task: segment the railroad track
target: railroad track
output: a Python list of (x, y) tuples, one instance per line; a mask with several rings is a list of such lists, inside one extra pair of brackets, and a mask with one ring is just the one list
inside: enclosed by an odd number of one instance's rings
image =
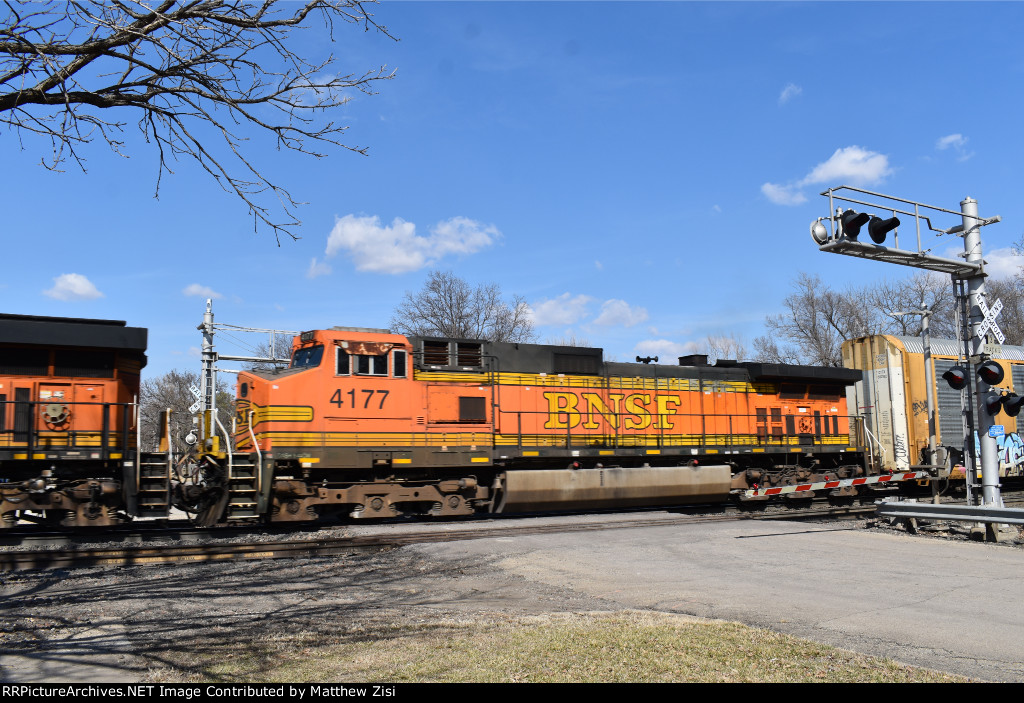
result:
[(194, 544), (84, 548), (52, 548), (0, 552), (0, 571), (14, 571), (101, 566), (120, 566), (177, 563), (221, 562), (235, 560), (326, 557), (396, 548), (404, 545), (563, 532), (592, 531), (692, 524), (713, 521), (834, 519), (860, 517), (873, 514), (874, 506), (846, 506), (839, 508), (773, 511), (764, 513), (733, 512), (715, 515), (676, 514), (663, 517), (639, 516), (635, 518), (614, 521), (602, 520), (600, 514), (590, 521), (574, 523), (539, 524), (501, 520), (501, 529), (483, 529), (479, 527), (453, 530), (424, 530), (412, 532), (357, 536), (322, 537), (296, 540)]
[[(593, 520), (568, 524), (563, 522), (540, 525), (522, 519), (540, 517), (536, 514), (496, 518), (491, 516), (461, 523), (473, 526), (460, 529), (426, 529), (408, 532), (357, 536), (319, 536), (313, 539), (288, 539), (296, 527), (262, 526), (260, 530), (264, 540), (223, 542), (252, 533), (253, 527), (194, 528), (185, 523), (162, 528), (129, 529), (86, 535), (84, 539), (129, 542), (175, 539), (180, 541), (202, 539), (206, 542), (153, 545), (137, 544), (97, 547), (83, 547), (74, 543), (83, 539), (81, 533), (24, 533), (20, 535), (4, 535), (0, 546), (23, 548), (19, 550), (0, 551), (0, 571), (16, 571), (65, 568), (180, 563), (220, 562), (239, 560), (326, 557), (393, 548), (409, 544), (478, 539), (496, 536), (547, 534), (555, 532), (588, 531), (691, 524), (712, 521), (841, 519), (871, 517), (875, 511), (874, 502), (835, 507), (798, 507), (782, 504), (742, 509), (734, 505), (678, 508), (673, 514), (663, 517), (651, 517), (649, 512), (628, 519), (606, 520), (606, 514), (592, 514)], [(1006, 507), (1024, 506), (1024, 496), (1011, 492), (1005, 498)], [(486, 523), (500, 523), (500, 528), (488, 529)], [(694, 513), (703, 509), (716, 514)], [(876, 494), (873, 498), (883, 498), (885, 494)], [(33, 543), (39, 547), (23, 549)], [(923, 494), (918, 500), (928, 500)]]

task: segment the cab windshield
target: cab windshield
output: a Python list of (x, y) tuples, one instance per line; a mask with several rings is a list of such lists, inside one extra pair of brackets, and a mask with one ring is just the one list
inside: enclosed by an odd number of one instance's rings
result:
[(316, 345), (311, 347), (300, 348), (294, 354), (289, 368), (293, 369), (300, 368), (311, 368), (319, 366), (323, 356), (324, 349), (323, 345)]

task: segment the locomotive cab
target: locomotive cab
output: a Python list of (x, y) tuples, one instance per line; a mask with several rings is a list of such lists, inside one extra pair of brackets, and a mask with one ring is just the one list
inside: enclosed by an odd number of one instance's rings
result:
[(352, 469), (390, 466), (392, 458), (385, 452), (361, 451), (360, 443), (369, 448), (378, 444), (358, 439), (388, 441), (383, 435), (408, 432), (415, 400), (409, 360), (410, 346), (404, 337), (381, 330), (357, 328), (334, 328), (303, 333), (294, 339), (290, 364), (287, 369), (266, 372), (248, 371), (239, 373), (236, 408), (236, 442), (239, 450), (252, 452), (254, 438), (262, 452), (270, 452), (278, 462), (289, 461), (304, 465), (324, 463)]

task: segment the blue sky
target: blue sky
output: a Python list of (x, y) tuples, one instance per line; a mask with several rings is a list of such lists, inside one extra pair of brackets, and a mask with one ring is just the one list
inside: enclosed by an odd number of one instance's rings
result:
[(494, 282), (531, 303), (541, 341), (575, 333), (622, 361), (648, 352), (670, 358), (713, 334), (734, 334), (749, 343), (762, 332), (765, 315), (778, 313), (798, 272), (814, 272), (836, 287), (908, 275), (909, 269), (820, 253), (808, 237), (808, 224), (829, 209), (818, 192), (845, 182), (954, 210), (966, 195), (978, 199), (982, 216), (1001, 214), (1003, 223), (983, 229), (985, 251), (994, 271), (1012, 271), (1008, 248), (1024, 231), (1021, 94), (1024, 83), (1024, 3), (388, 2), (374, 12), (399, 40), (341, 27), (332, 46), (318, 30), (302, 38), (311, 55), (334, 51), (342, 71), (361, 71), (384, 64), (398, 72), (372, 96), (358, 95), (332, 118), (349, 125), (347, 142), (370, 147), (367, 157), (336, 149), (320, 161), (281, 152), (255, 133), (247, 147), (252, 160), (302, 201), (300, 240), (276, 242), (270, 231), (254, 232), (246, 208), (193, 164), (181, 161), (153, 199), (157, 164), (126, 114), (126, 159), (97, 142), (86, 151), (87, 174), (70, 164), (59, 174), (38, 166), (50, 143), (0, 132), (6, 263), (0, 285), (7, 312), (122, 319), (150, 329), (150, 374), (195, 366), (205, 296), (213, 295), (217, 322), (296, 330), (342, 325), (384, 327), (404, 292), (419, 289), (431, 267), (450, 270), (472, 282)]

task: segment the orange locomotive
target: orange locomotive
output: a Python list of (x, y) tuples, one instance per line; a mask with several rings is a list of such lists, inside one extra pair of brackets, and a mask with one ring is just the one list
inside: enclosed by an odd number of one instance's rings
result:
[(68, 525), (111, 525), (124, 519), (123, 508), (140, 515), (136, 479), (136, 411), (141, 369), (146, 365), (146, 329), (129, 327), (121, 321), (0, 314), (0, 525), (11, 526), (21, 517), (58, 522)]
[(846, 389), (860, 378), (860, 372), (843, 369), (720, 361), (711, 367), (701, 355), (680, 358), (679, 365), (605, 362), (601, 349), (401, 336), (382, 330), (335, 328), (304, 333), (294, 339), (291, 367), (277, 372), (240, 372), (238, 378), (234, 459), (249, 467), (232, 475), (223, 499), (228, 519), (267, 515), (273, 520), (310, 520), (330, 511), (366, 518), (410, 514), (444, 515), (721, 501), (740, 489), (855, 477), (866, 472), (859, 423), (847, 413)]

